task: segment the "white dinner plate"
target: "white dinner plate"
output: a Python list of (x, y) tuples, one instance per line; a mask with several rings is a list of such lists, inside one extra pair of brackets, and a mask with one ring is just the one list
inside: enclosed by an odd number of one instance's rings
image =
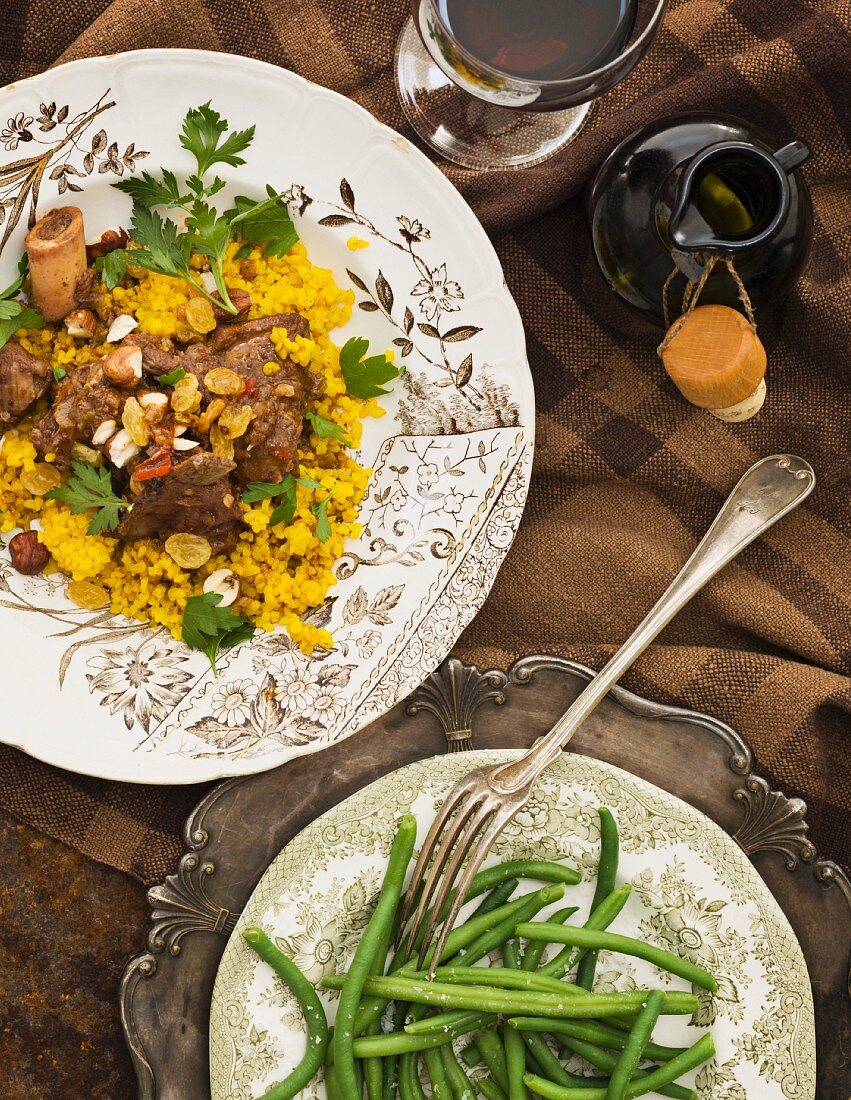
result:
[[(274, 66), (236, 56), (181, 50), (150, 50), (72, 62), (0, 91), (0, 286), (13, 280), (36, 189), (39, 214), (69, 200), (82, 207), (90, 237), (129, 221), (130, 199), (110, 186), (121, 175), (163, 167), (190, 174), (193, 161), (177, 140), (186, 110), (209, 100), (234, 128), (257, 126), (244, 166), (227, 170), (226, 200), (236, 193), (260, 196), (267, 181), (290, 193), (295, 223), (313, 262), (331, 268), (341, 286), (354, 289), (359, 307), (336, 341), (360, 334), (407, 357), (407, 375), (384, 402), (389, 414), (366, 425), (357, 460), (374, 471), (359, 517), (365, 528), (336, 564), (337, 586), (310, 619), (332, 630), (337, 647), (305, 658), (282, 632), (261, 635), (223, 657), (216, 680), (205, 657), (137, 622), (73, 606), (64, 595), (65, 577), (18, 575), (0, 546), (0, 645), (4, 657), (1, 740), (60, 767), (105, 778), (150, 783), (190, 783), (263, 770), (345, 738), (395, 704), (438, 665), (482, 604), (519, 526), (534, 448), (534, 399), (522, 325), (491, 243), (467, 205), (436, 167), (410, 144), (354, 103)], [(345, 244), (354, 234), (370, 246), (353, 252)]]

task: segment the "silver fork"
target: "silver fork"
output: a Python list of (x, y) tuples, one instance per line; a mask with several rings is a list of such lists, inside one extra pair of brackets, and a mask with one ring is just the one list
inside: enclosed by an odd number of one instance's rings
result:
[[(680, 609), (737, 554), (809, 495), (815, 484), (815, 473), (806, 461), (793, 455), (776, 455), (759, 460), (742, 476), (696, 549), (647, 616), (546, 735), (516, 761), (476, 769), (455, 785), (447, 796), (428, 833), (410, 883), (396, 941), (410, 950), (426, 920), (418, 965), (422, 969), (442, 909), (463, 866), (455, 894), (440, 930), (427, 974), (431, 978), (472, 879), (497, 836), (529, 798), (539, 776), (558, 757), (579, 726)], [(405, 929), (415, 903), (416, 907), (411, 925)]]

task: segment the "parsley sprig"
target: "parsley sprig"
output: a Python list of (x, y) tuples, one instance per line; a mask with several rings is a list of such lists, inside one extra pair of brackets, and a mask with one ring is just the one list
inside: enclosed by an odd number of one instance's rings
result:
[(290, 524), (294, 518), (296, 507), (296, 485), (311, 489), (322, 488), (319, 483), (311, 479), (287, 475), (281, 483), (253, 482), (248, 484), (241, 498), (244, 503), (251, 503), (268, 499), (281, 498), (270, 518), (270, 526), (275, 526), (280, 523)]
[(384, 395), (390, 391), (382, 385), (403, 373), (404, 368), (396, 367), (382, 354), (364, 358), (369, 348), (369, 341), (364, 338), (350, 338), (340, 351), (340, 365), (347, 391), (350, 395), (361, 398), (369, 398)]
[(41, 329), (44, 325), (44, 320), (40, 313), (15, 299), (22, 287), (28, 273), (28, 259), (25, 252), (19, 261), (18, 268), (18, 277), (6, 288), (0, 292), (0, 349), (4, 346), (15, 332), (22, 328)]
[[(194, 156), (197, 170), (181, 183), (173, 172), (165, 170), (157, 177), (146, 171), (113, 184), (133, 199), (132, 229), (134, 241), (142, 247), (128, 250), (122, 256), (100, 266), (104, 281), (108, 287), (120, 264), (130, 262), (154, 272), (189, 281), (200, 294), (234, 315), (238, 312), (230, 298), (224, 281), (223, 264), (229, 242), (238, 238), (244, 242), (241, 250), (263, 245), (269, 255), (283, 256), (298, 239), (283, 194), (267, 184), (266, 197), (260, 201), (237, 195), (232, 208), (220, 211), (208, 201), (227, 185), (218, 175), (209, 182), (204, 178), (216, 163), (236, 167), (246, 163), (241, 155), (254, 139), (255, 127), (229, 132), (229, 123), (211, 107), (209, 102), (186, 112), (180, 137), (181, 145)], [(216, 286), (216, 298), (199, 284), (190, 262), (192, 255), (207, 256)], [(175, 222), (158, 214), (154, 206), (183, 210), (186, 228), (182, 232)]]
[(229, 607), (221, 607), (222, 594), (211, 592), (189, 597), (185, 606), (182, 629), (182, 638), (187, 645), (206, 654), (210, 662), (213, 672), (217, 674), (217, 658), (221, 652), (253, 637), (256, 628), (250, 621), (238, 615)]
[(87, 529), (87, 535), (93, 535), (116, 528), (119, 523), (121, 510), (129, 508), (130, 504), (114, 493), (109, 471), (104, 467), (99, 468), (89, 464), (75, 461), (72, 465), (73, 473), (64, 483), (47, 493), (47, 498), (57, 500), (68, 505), (73, 515), (95, 510)]
[(347, 445), (351, 445), (351, 440), (346, 434), (342, 426), (312, 411), (305, 411), (304, 417), (310, 424), (312, 430), (319, 439), (333, 438)]

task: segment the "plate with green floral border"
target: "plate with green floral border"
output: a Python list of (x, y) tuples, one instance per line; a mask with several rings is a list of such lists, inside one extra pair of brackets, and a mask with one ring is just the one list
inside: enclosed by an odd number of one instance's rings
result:
[[(562, 858), (582, 871), (582, 884), (567, 888), (579, 922), (588, 914), (599, 850), (598, 806), (607, 805), (617, 817), (621, 840), (620, 880), (634, 887), (613, 930), (640, 937), (707, 967), (719, 981), (716, 995), (698, 992), (699, 1008), (694, 1017), (663, 1017), (654, 1034), (661, 1043), (690, 1046), (705, 1030), (712, 1032), (717, 1057), (686, 1078), (702, 1100), (812, 1100), (815, 1096), (815, 1035), (812, 997), (804, 956), (785, 915), (741, 849), (712, 820), (679, 799), (603, 761), (566, 753), (541, 779), (531, 800), (500, 837), (488, 859)], [(212, 1100), (251, 1100), (289, 1072), (304, 1054), (305, 1035), (300, 1010), (283, 983), (245, 945), (239, 932), (249, 925), (261, 925), (313, 982), (345, 969), (373, 907), (399, 815), (414, 812), (422, 838), (450, 786), (473, 767), (516, 757), (511, 750), (491, 750), (435, 758), (411, 764), (371, 784), (314, 821), (287, 845), (269, 868), (248, 903), (223, 956), (215, 985), (209, 1026)], [(666, 977), (647, 963), (601, 952), (595, 988), (605, 991), (664, 985), (686, 989), (680, 978)], [(321, 992), (331, 1020), (338, 994)], [(302, 1095), (324, 1098), (324, 1085), (318, 1080)], [(571, 1070), (588, 1072), (578, 1060)]]

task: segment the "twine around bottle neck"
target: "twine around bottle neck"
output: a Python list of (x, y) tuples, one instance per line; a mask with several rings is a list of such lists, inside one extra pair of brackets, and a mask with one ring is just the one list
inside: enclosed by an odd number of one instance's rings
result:
[(683, 296), (680, 315), (671, 325), (668, 301), (670, 288), (674, 279), (679, 273), (679, 268), (675, 266), (664, 284), (662, 294), (663, 315), (667, 331), (663, 340), (656, 350), (660, 357), (684, 326), (696, 306), (708, 279), (718, 263), (723, 261), (739, 291), (739, 297), (752, 330), (756, 334), (756, 321), (751, 301), (743, 282), (731, 258), (723, 258), (717, 255), (709, 255), (706, 259), (705, 266), (698, 280), (688, 280)]

